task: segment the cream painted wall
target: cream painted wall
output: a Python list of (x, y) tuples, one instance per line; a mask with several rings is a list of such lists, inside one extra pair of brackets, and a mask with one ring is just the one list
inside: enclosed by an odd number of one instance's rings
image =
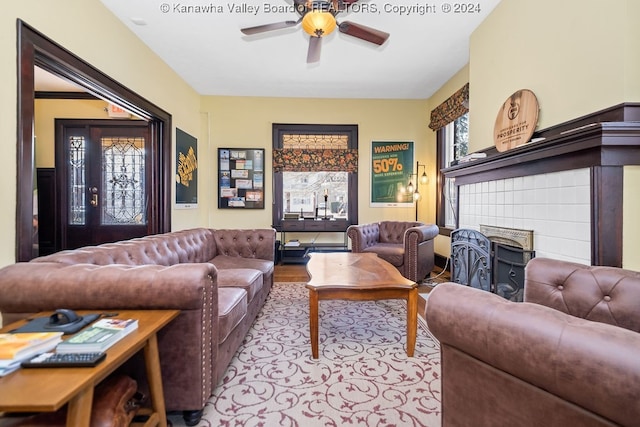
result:
[(640, 271), (640, 247), (638, 243), (640, 240), (640, 223), (638, 221), (640, 210), (640, 199), (638, 196), (638, 183), (640, 183), (640, 166), (626, 166), (624, 173), (624, 191), (623, 196), (624, 202), (623, 213), (623, 217), (627, 219), (623, 225), (623, 233), (624, 237), (623, 244), (623, 267), (631, 270)]
[(35, 165), (39, 168), (46, 167), (50, 168), (55, 167), (55, 118), (61, 118), (88, 119), (108, 119), (108, 115), (104, 110), (107, 104), (104, 100), (63, 100), (35, 99), (35, 130), (36, 142)]
[[(0, 62), (0, 118), (0, 146), (6, 161), (0, 173), (0, 198), (6, 202), (5, 209), (0, 211), (0, 233), (6, 242), (15, 242), (16, 158), (16, 101), (17, 97), (16, 58), (16, 19), (20, 19), (122, 84), (170, 113), (173, 121), (172, 135), (175, 135), (175, 126), (180, 128), (202, 141), (201, 129), (200, 96), (169, 67), (136, 37), (97, 0), (22, 0), (4, 3), (0, 17), (0, 56), (6, 60)], [(172, 228), (178, 229), (207, 224), (208, 206), (206, 193), (199, 191), (203, 203), (195, 210), (175, 210), (172, 214)], [(15, 262), (15, 244), (0, 245), (0, 266)], [(206, 154), (200, 163), (200, 173), (209, 174)], [(202, 150), (206, 153), (207, 147), (200, 144)]]
[[(372, 140), (414, 141), (417, 160), (428, 165), (428, 173), (434, 173), (435, 145), (430, 144), (428, 124), (428, 104), (426, 100), (358, 100), (234, 97), (204, 96), (201, 109), (209, 116), (210, 151), (206, 155), (211, 159), (216, 159), (218, 147), (266, 148), (266, 169), (271, 169), (272, 123), (357, 124), (359, 128), (359, 222), (363, 223), (389, 219), (410, 220), (415, 219), (415, 210), (411, 208), (369, 208), (370, 174), (370, 153)], [(271, 204), (267, 203), (265, 210), (249, 210), (245, 211), (218, 209), (214, 200), (210, 213), (209, 221), (211, 226), (220, 228), (241, 226), (264, 227), (271, 226), (272, 214)], [(434, 200), (433, 179), (424, 191), (424, 202), (419, 207), (419, 220), (433, 221), (435, 210), (427, 201)], [(214, 165), (207, 181), (211, 184), (206, 191), (215, 200), (217, 193), (217, 165)], [(272, 177), (267, 173), (265, 179), (266, 201), (272, 200)]]
[(545, 128), (625, 101), (625, 54), (639, 55), (640, 51), (624, 48), (631, 18), (627, 16), (627, 5), (638, 0), (615, 0), (604, 3), (599, 0), (503, 0), (474, 32), (470, 39), (470, 152), (493, 146), (493, 129), (497, 113), (501, 105), (511, 94), (520, 89), (530, 89), (536, 94), (540, 107), (538, 128)]
[(626, 15), (627, 19), (626, 26), (625, 44), (626, 48), (625, 53), (625, 100), (629, 102), (638, 102), (640, 99), (640, 25), (638, 25), (638, 19), (640, 16), (640, 1), (636, 0), (627, 0), (627, 10)]

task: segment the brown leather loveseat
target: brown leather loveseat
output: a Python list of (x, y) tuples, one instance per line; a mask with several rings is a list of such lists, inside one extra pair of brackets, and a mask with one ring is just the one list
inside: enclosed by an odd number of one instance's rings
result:
[(595, 267), (545, 258), (535, 258), (526, 265), (524, 303), (510, 302), (494, 294), (453, 283), (441, 283), (429, 294), (426, 313), (429, 328), (441, 344), (442, 370), (442, 426), (451, 426), (636, 426), (640, 425), (640, 273), (613, 267)]
[(273, 282), (275, 229), (229, 230), (198, 228), (143, 237), (136, 239), (60, 252), (0, 269), (0, 310), (5, 325), (38, 312), (60, 308), (94, 310), (145, 309), (180, 309), (180, 315), (159, 333), (158, 339), (166, 408), (170, 411), (183, 411), (188, 425), (195, 425), (200, 419), (204, 405), (223, 376), (228, 365), (269, 294)]
[(382, 221), (376, 223), (353, 225), (347, 229), (347, 235), (351, 239), (352, 251), (356, 253), (365, 252), (375, 253), (381, 258), (395, 266), (404, 277), (415, 282), (419, 282), (426, 278), (432, 272), (435, 262), (434, 255), (434, 239), (439, 233), (439, 229), (435, 224), (426, 225), (420, 222), (394, 221)]

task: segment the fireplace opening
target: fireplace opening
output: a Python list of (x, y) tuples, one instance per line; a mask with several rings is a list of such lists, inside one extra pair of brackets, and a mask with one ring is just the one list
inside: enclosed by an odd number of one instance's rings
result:
[(458, 229), (453, 231), (451, 235), (451, 277), (454, 282), (495, 293), (511, 301), (519, 302), (523, 301), (524, 289), (524, 270), (527, 262), (535, 256), (533, 248), (533, 231), (480, 225), (481, 232), (470, 229)]

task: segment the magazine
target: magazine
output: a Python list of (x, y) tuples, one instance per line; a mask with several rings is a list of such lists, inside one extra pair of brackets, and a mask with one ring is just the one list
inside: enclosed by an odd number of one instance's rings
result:
[(137, 319), (104, 318), (97, 321), (83, 330), (57, 345), (56, 352), (61, 353), (75, 353), (98, 352), (104, 351), (133, 331), (138, 328), (138, 323)]
[(27, 360), (39, 354), (52, 350), (61, 342), (63, 333), (61, 332), (28, 332), (24, 333), (0, 333), (0, 377), (5, 375), (19, 368), (22, 361)]

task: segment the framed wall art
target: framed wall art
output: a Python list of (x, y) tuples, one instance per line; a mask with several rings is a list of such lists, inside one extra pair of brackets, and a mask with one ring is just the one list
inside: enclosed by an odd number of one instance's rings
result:
[(264, 160), (265, 150), (251, 148), (247, 149), (239, 148), (218, 148), (218, 209), (264, 209)]
[(197, 139), (194, 137), (179, 129), (176, 129), (176, 203), (175, 207), (178, 209), (192, 209), (198, 207), (198, 180)]
[(371, 162), (371, 184), (370, 207), (405, 207), (413, 205), (412, 194), (408, 194), (402, 191), (413, 171), (414, 151), (414, 145), (412, 141), (372, 141)]

